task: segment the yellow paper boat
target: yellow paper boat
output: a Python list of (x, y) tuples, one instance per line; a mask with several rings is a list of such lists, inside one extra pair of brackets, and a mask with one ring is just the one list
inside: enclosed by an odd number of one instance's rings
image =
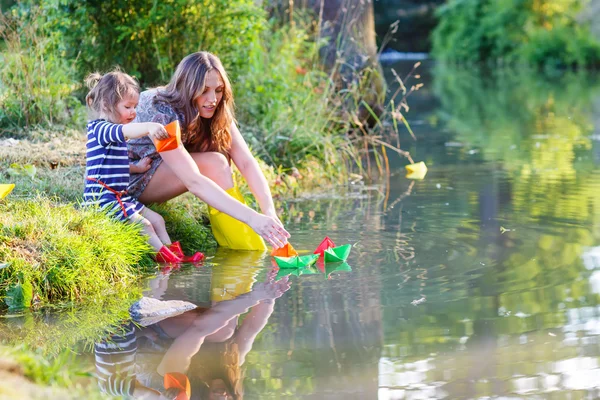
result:
[(406, 178), (410, 179), (414, 179), (421, 180), (424, 178), (427, 173), (427, 167), (423, 161), (417, 163), (411, 164), (405, 166), (407, 172), (406, 177)]
[(16, 184), (0, 184), (0, 199), (2, 199), (5, 197), (14, 189), (15, 185)]

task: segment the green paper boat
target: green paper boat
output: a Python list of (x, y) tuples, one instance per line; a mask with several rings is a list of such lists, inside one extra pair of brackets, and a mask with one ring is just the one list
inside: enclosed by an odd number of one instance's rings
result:
[(329, 248), (324, 251), (324, 259), (325, 263), (332, 262), (341, 262), (346, 261), (350, 253), (352, 245), (348, 244), (332, 248)]
[(325, 276), (329, 278), (330, 274), (334, 272), (348, 272), (352, 271), (351, 266), (345, 262), (336, 262), (334, 263), (329, 263), (325, 265)]
[(316, 262), (320, 255), (313, 254), (311, 255), (300, 256), (286, 257), (281, 257), (275, 256), (274, 258), (278, 266), (283, 269), (290, 268), (294, 268), (296, 269), (311, 266)]

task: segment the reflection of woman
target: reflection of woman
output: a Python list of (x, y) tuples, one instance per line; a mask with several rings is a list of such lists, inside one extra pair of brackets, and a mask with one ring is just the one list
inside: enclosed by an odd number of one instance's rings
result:
[[(273, 310), (275, 300), (290, 288), (287, 277), (273, 283), (271, 275), (267, 282), (255, 284), (252, 290), (233, 299), (220, 302), (209, 309), (196, 309), (139, 329), (133, 334), (129, 328), (124, 334), (113, 336), (110, 341), (96, 344), (96, 361), (100, 385), (104, 391), (114, 395), (127, 395), (135, 398), (154, 399), (171, 399), (176, 396), (163, 388), (163, 377), (168, 373), (182, 373), (188, 376), (192, 384), (192, 399), (199, 398), (215, 399), (220, 398), (239, 399), (243, 397), (243, 375), (241, 367), (258, 333), (262, 330)], [(155, 357), (148, 356), (156, 362), (142, 362), (137, 345), (140, 336), (145, 336), (145, 345), (159, 350)], [(238, 316), (249, 309), (251, 310), (238, 327)], [(134, 372), (134, 362), (138, 371)], [(136, 353), (138, 359), (134, 361)]]
[[(128, 193), (145, 204), (164, 202), (189, 191), (213, 207), (248, 225), (274, 247), (278, 248), (285, 244), (289, 236), (276, 214), (268, 183), (235, 124), (233, 110), (233, 97), (230, 83), (222, 64), (216, 56), (206, 52), (199, 52), (188, 55), (180, 62), (173, 77), (167, 86), (142, 92), (137, 110), (137, 122), (156, 122), (165, 125), (177, 119), (182, 127), (182, 141), (185, 147), (158, 154), (151, 140), (146, 138), (129, 141), (129, 157), (133, 163), (148, 156), (153, 160), (149, 169), (141, 174), (132, 174)], [(229, 161), (233, 161), (246, 180), (259, 204), (263, 214), (258, 213), (228, 196), (225, 191), (234, 187)]]

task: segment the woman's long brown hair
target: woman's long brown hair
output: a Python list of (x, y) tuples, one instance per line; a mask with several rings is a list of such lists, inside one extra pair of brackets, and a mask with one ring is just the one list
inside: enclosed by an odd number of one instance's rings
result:
[[(164, 102), (172, 106), (176, 110), (183, 114), (185, 121), (184, 129), (188, 136), (186, 146), (188, 150), (201, 152), (212, 151), (228, 154), (231, 146), (231, 135), (230, 128), (234, 118), (234, 103), (231, 85), (224, 68), (218, 57), (208, 52), (203, 51), (190, 54), (181, 61), (168, 85), (159, 89), (155, 98), (154, 102)], [(206, 119), (201, 117), (195, 103), (196, 99), (201, 96), (205, 88), (206, 78), (210, 70), (215, 70), (219, 73), (224, 85), (222, 98), (218, 105), (212, 118)]]

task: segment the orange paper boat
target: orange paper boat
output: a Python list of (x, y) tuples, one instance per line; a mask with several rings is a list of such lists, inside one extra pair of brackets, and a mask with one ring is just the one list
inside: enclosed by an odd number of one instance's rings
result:
[(181, 145), (181, 133), (179, 121), (177, 119), (165, 126), (165, 129), (169, 135), (169, 138), (161, 140), (154, 141), (155, 146), (158, 152), (163, 152), (173, 150), (177, 148)]
[(165, 389), (175, 388), (179, 390), (179, 393), (175, 399), (176, 400), (189, 400), (191, 396), (191, 387), (190, 382), (186, 375), (179, 373), (171, 372), (173, 373), (166, 373), (164, 377), (164, 382), (163, 382)]
[(281, 248), (275, 249), (271, 252), (271, 256), (288, 257), (296, 256), (299, 254), (298, 253), (289, 242)]

